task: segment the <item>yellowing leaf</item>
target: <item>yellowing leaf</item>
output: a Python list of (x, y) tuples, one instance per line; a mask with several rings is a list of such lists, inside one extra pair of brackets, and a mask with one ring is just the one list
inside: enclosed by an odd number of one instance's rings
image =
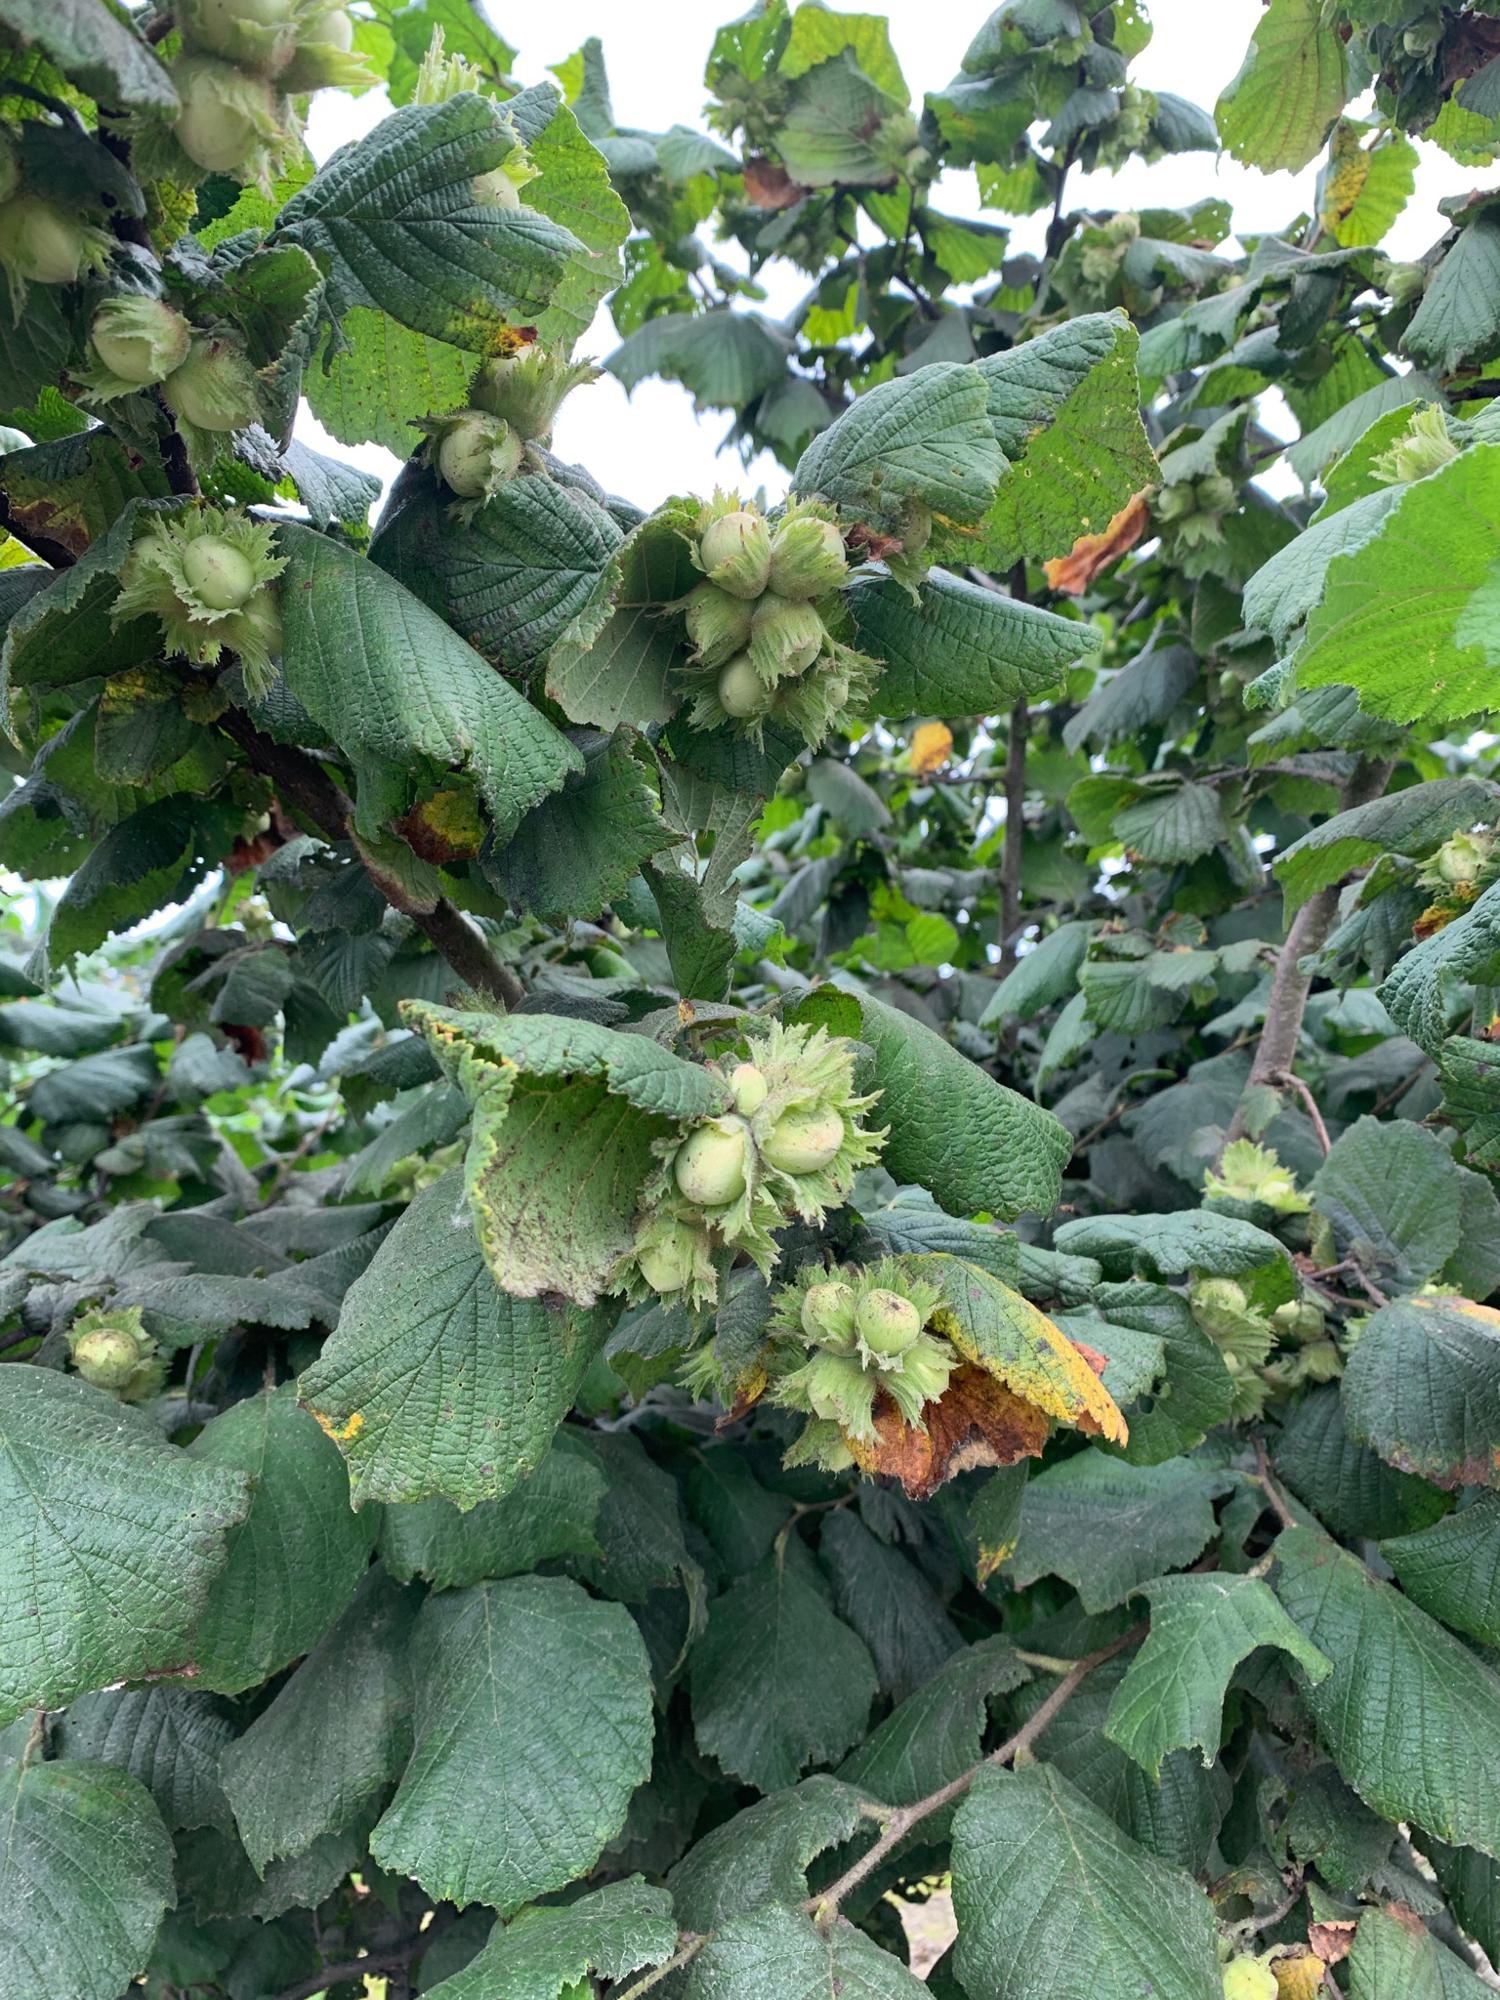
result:
[(913, 733), (908, 753), (908, 768), (916, 775), (923, 776), (930, 775), (943, 767), (949, 760), (953, 747), (952, 731), (943, 722), (928, 722), (919, 725)]

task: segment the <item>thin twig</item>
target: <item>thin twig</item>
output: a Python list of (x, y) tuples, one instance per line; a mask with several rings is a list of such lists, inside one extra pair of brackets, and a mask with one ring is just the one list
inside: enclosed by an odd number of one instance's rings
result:
[(979, 1772), (988, 1766), (1006, 1766), (1030, 1747), (1093, 1671), (1139, 1641), (1145, 1628), (1139, 1625), (1115, 1641), (1071, 1665), (1065, 1675), (1022, 1727), (996, 1750), (956, 1778), (914, 1804), (896, 1809), (872, 1847), (828, 1888), (805, 1903), (803, 1909), (825, 1924), (831, 1921), (848, 1895), (886, 1859), (916, 1825), (966, 1794)]
[(677, 1951), (665, 1962), (647, 1972), (628, 1987), (613, 1995), (611, 2000), (636, 2000), (658, 1985), (674, 1972), (689, 1963), (708, 1941), (708, 1934), (686, 1934)]
[(1324, 1121), (1310, 1087), (1293, 1072), (1287, 1071), (1278, 1081), (1295, 1092), (1301, 1100), (1313, 1125), (1316, 1138), (1325, 1160), (1331, 1151), (1331, 1141)]
[(1284, 1528), (1294, 1528), (1300, 1524), (1272, 1475), (1268, 1457), (1263, 1439), (1257, 1437), (1255, 1444), (1257, 1459), (1257, 1472), (1254, 1476), (1255, 1483), (1259, 1485), (1272, 1509)]

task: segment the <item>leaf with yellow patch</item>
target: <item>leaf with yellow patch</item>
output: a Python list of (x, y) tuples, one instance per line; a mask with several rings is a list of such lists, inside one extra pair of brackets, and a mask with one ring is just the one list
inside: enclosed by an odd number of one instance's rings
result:
[(927, 722), (919, 725), (913, 732), (908, 752), (908, 768), (914, 775), (927, 776), (939, 770), (948, 762), (953, 750), (953, 738), (951, 730), (943, 722)]

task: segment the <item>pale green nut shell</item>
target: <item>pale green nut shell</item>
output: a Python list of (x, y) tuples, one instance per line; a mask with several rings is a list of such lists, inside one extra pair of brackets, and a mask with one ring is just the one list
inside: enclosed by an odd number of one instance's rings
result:
[(843, 1281), (833, 1280), (810, 1286), (804, 1297), (800, 1313), (802, 1330), (810, 1341), (840, 1351), (850, 1351), (853, 1345), (853, 1288)]
[(771, 540), (768, 524), (761, 515), (746, 510), (735, 510), (717, 517), (704, 531), (699, 542), (699, 558), (709, 579), (736, 597), (752, 599), (760, 596), (767, 584), (770, 570)]
[(190, 344), (190, 327), (182, 315), (160, 299), (122, 297), (106, 301), (95, 314), (90, 331), (91, 342), (102, 365), (119, 380), (141, 387), (161, 382), (185, 360)]
[(88, 241), (87, 227), (60, 205), (36, 194), (18, 193), (0, 207), (0, 262), (24, 281), (50, 286), (76, 282), (84, 263)]
[(778, 1119), (761, 1146), (761, 1152), (768, 1164), (788, 1174), (801, 1175), (822, 1171), (833, 1162), (845, 1140), (845, 1127), (840, 1112), (830, 1107), (788, 1110)]
[(720, 675), (717, 687), (718, 699), (726, 714), (736, 719), (746, 720), (765, 713), (772, 702), (772, 692), (761, 679), (747, 653), (741, 653), (731, 660)]
[(99, 1328), (80, 1337), (70, 1352), (73, 1366), (83, 1379), (96, 1387), (107, 1390), (118, 1390), (127, 1386), (143, 1358), (141, 1346), (131, 1333), (124, 1329)]
[(739, 1200), (747, 1185), (748, 1130), (738, 1119), (716, 1119), (697, 1127), (680, 1146), (672, 1166), (677, 1187), (685, 1198), (699, 1208), (719, 1208)]
[(197, 599), (210, 611), (227, 612), (240, 609), (258, 588), (255, 567), (242, 551), (220, 536), (206, 535), (197, 537), (186, 546), (182, 558), (183, 573)]
[(898, 1293), (884, 1289), (876, 1289), (867, 1294), (859, 1303), (856, 1316), (857, 1329), (861, 1340), (870, 1353), (881, 1359), (897, 1358), (914, 1345), (921, 1333), (921, 1316), (916, 1305)]

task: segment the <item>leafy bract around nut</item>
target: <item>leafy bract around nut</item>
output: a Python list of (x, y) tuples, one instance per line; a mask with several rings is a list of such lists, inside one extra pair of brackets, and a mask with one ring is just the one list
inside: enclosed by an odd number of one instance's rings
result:
[[(795, 1218), (814, 1225), (847, 1199), (856, 1172), (878, 1159), (885, 1132), (867, 1130), (863, 1118), (878, 1099), (855, 1092), (852, 1046), (822, 1030), (771, 1023), (727, 1060), (709, 1068), (729, 1099), (725, 1111), (675, 1131), (655, 1145), (660, 1165), (644, 1192), (635, 1246), (616, 1276), (632, 1297), (663, 1291), (640, 1261), (641, 1246), (653, 1255), (663, 1217), (705, 1233), (721, 1265), (742, 1251), (767, 1275), (778, 1257), (773, 1233)], [(713, 1267), (699, 1236), (697, 1252), (670, 1267), (684, 1274), (669, 1294), (684, 1294), (695, 1307), (711, 1304), (718, 1290)]]
[(207, 506), (152, 516), (130, 550), (120, 574), (121, 587), (112, 615), (117, 626), (134, 617), (153, 615), (160, 620), (165, 648), (201, 666), (215, 665), (226, 648), (238, 654), (251, 690), (262, 694), (270, 686), (273, 660), (281, 645), (281, 621), (275, 582), (285, 567), (285, 560), (274, 552), (274, 529), (239, 513)]

